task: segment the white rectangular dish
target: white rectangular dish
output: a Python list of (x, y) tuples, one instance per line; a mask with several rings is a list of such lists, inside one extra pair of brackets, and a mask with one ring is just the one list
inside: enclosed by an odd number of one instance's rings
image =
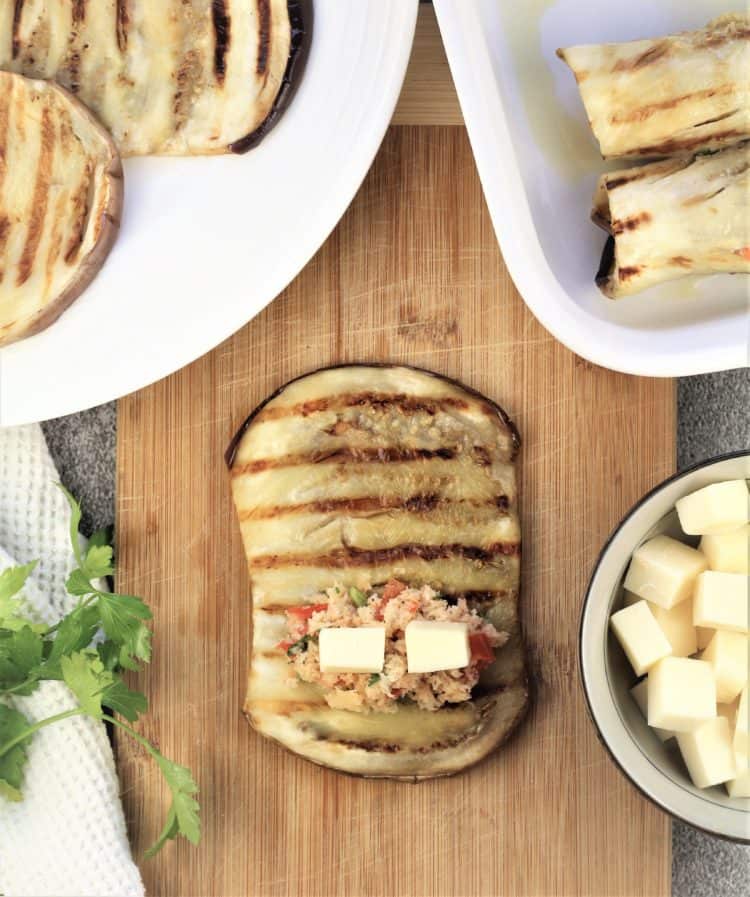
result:
[(747, 366), (750, 279), (740, 274), (683, 278), (623, 299), (607, 300), (593, 283), (606, 236), (589, 218), (592, 195), (599, 173), (623, 166), (622, 161), (604, 163), (588, 124), (574, 77), (555, 52), (558, 47), (652, 37), (697, 28), (724, 12), (746, 12), (744, 0), (631, 0), (626, 4), (612, 4), (597, 0), (527, 0), (522, 5), (505, 0), (434, 0), (438, 21), (497, 237), (509, 272), (528, 306), (543, 325), (571, 350), (597, 364), (626, 373), (654, 376), (684, 376)]

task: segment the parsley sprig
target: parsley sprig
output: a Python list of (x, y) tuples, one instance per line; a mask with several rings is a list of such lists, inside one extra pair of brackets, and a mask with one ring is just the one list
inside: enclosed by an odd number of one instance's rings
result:
[[(37, 562), (8, 569), (0, 575), (0, 799), (22, 801), (23, 779), (30, 741), (41, 728), (75, 716), (87, 716), (113, 724), (142, 745), (158, 765), (171, 792), (172, 801), (163, 830), (146, 855), (153, 856), (169, 840), (182, 835), (195, 845), (201, 837), (197, 786), (187, 768), (167, 759), (144, 737), (131, 726), (148, 707), (146, 696), (129, 688), (122, 677), (122, 670), (137, 670), (151, 659), (151, 631), (145, 623), (153, 616), (145, 603), (139, 597), (110, 593), (102, 588), (101, 580), (114, 574), (113, 551), (104, 530), (93, 535), (84, 551), (77, 534), (82, 510), (71, 494), (61, 486), (71, 508), (70, 540), (77, 565), (66, 581), (66, 591), (78, 599), (75, 608), (52, 627), (35, 620), (20, 595)], [(31, 695), (44, 680), (64, 680), (79, 704), (74, 708), (32, 724), (20, 711), (8, 705), (6, 698)], [(96, 634), (101, 632), (103, 636), (94, 643)]]

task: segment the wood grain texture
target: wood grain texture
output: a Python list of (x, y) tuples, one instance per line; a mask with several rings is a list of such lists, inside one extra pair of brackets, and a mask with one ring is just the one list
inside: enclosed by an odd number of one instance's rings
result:
[(419, 11), (411, 56), (404, 83), (392, 121), (393, 125), (463, 125), (463, 118), (455, 88), (447, 61), (434, 10), (431, 4), (421, 4)]
[[(575, 665), (578, 615), (588, 573), (604, 538), (630, 504), (674, 468), (674, 383), (609, 373), (575, 357), (541, 328), (518, 296), (502, 263), (463, 128), (407, 127), (391, 129), (362, 190), (336, 231), (303, 273), (266, 311), (218, 349), (177, 374), (120, 402), (118, 530), (122, 589), (145, 595), (155, 608), (155, 660), (141, 681), (153, 704), (143, 728), (169, 755), (192, 767), (200, 784), (206, 832), (199, 849), (179, 842), (142, 867), (150, 895), (598, 895), (655, 897), (669, 892), (669, 824), (611, 766), (586, 716)], [(525, 549), (521, 607), (531, 653), (534, 699), (532, 713), (510, 744), (477, 768), (456, 778), (413, 786), (357, 780), (313, 767), (253, 733), (240, 714), (250, 641), (248, 578), (221, 454), (238, 424), (265, 395), (290, 378), (329, 362), (370, 359), (410, 362), (459, 378), (505, 405), (523, 434), (521, 507)], [(127, 740), (118, 744), (126, 811), (137, 855), (154, 836), (166, 806), (166, 794), (152, 766)]]
[[(275, 897), (473, 897), (477, 895), (667, 897), (670, 883), (670, 823), (630, 787), (609, 762), (586, 715), (575, 664), (578, 615), (588, 573), (604, 539), (631, 503), (675, 468), (675, 397), (673, 381), (628, 377), (599, 369), (564, 349), (536, 322), (515, 290), (502, 262), (463, 127), (392, 127), (360, 192), (337, 229), (296, 281), (258, 317), (224, 344), (181, 372), (120, 402), (118, 430), (118, 539), (121, 588), (145, 595), (155, 609), (155, 661), (137, 680), (152, 702), (142, 730), (171, 757), (192, 767), (200, 785), (206, 835), (198, 849), (180, 841), (141, 866), (149, 894)], [(294, 757), (254, 733), (241, 715), (250, 642), (250, 600), (246, 567), (222, 454), (236, 427), (262, 398), (290, 378), (328, 363), (358, 360), (409, 362), (461, 379), (504, 405), (521, 430), (521, 507), (524, 547), (521, 609), (530, 651), (535, 703), (513, 741), (478, 767), (453, 779), (410, 785), (347, 778)], [(141, 750), (118, 738), (118, 762), (128, 823), (137, 858), (157, 834), (169, 800), (160, 778)]]

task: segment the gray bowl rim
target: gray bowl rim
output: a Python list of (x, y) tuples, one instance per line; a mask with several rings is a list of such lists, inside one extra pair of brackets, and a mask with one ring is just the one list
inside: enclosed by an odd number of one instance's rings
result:
[(626, 513), (610, 533), (604, 543), (593, 566), (583, 601), (579, 619), (578, 642), (578, 673), (583, 692), (588, 715), (594, 727), (598, 740), (617, 769), (638, 792), (667, 815), (709, 835), (738, 844), (750, 845), (750, 835), (746, 838), (733, 836), (718, 830), (701, 826), (664, 805), (656, 796), (648, 792), (621, 763), (600, 727), (593, 709), (583, 668), (583, 641), (586, 612), (592, 593), (593, 586), (602, 563), (616, 537), (626, 523), (639, 511), (642, 506), (668, 486), (705, 468), (724, 461), (750, 457), (750, 449), (741, 449), (718, 455), (696, 463), (666, 478), (643, 495)]

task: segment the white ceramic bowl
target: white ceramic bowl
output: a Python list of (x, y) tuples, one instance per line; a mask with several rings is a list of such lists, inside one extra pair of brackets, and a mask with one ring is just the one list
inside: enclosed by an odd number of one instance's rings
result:
[(536, 0), (524, 3), (498, 0), (434, 0), (434, 5), (490, 213), (508, 271), (530, 310), (557, 339), (589, 361), (615, 370), (650, 376), (683, 376), (738, 367), (747, 363), (747, 277), (724, 275), (680, 279), (616, 301), (604, 299), (593, 282), (604, 242), (603, 232), (588, 219), (595, 182), (602, 171), (623, 166), (621, 161), (604, 164), (590, 128), (574, 77), (555, 52), (558, 47), (658, 36), (701, 27), (721, 13), (746, 11), (746, 0), (631, 0), (625, 3), (606, 3), (601, 0)]
[(676, 500), (713, 482), (750, 477), (750, 452), (740, 452), (711, 459), (668, 479), (649, 493), (628, 513), (609, 538), (596, 564), (583, 605), (580, 629), (580, 670), (588, 707), (602, 742), (627, 778), (647, 797), (665, 811), (687, 823), (715, 835), (750, 844), (750, 799), (730, 799), (723, 786), (702, 790), (692, 785), (674, 739), (663, 744), (648, 726), (629, 691), (636, 679), (620, 647), (609, 631), (609, 616), (622, 605), (622, 580), (633, 551), (645, 540), (659, 533), (666, 533), (695, 544), (698, 540), (682, 535), (674, 508)]

